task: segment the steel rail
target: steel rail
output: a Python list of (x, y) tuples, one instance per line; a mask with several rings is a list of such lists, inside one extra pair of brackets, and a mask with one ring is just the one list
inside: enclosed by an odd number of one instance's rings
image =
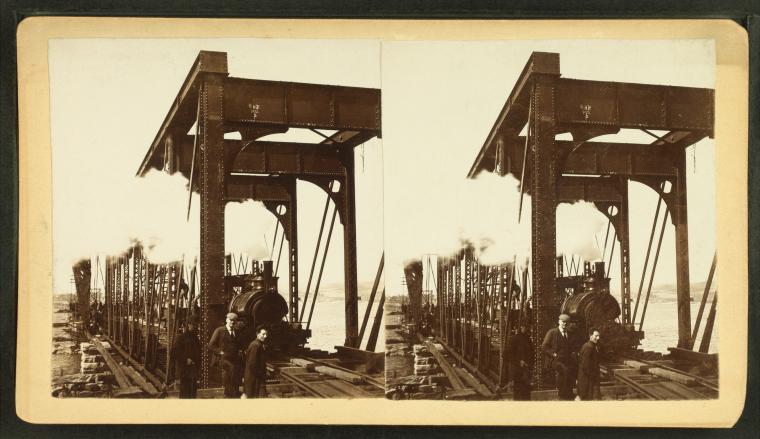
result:
[(279, 371), (280, 376), (293, 383), (298, 387), (315, 396), (322, 398), (328, 398), (328, 395), (310, 386), (304, 381), (298, 378), (293, 375), (286, 372)]
[(645, 388), (641, 384), (630, 378), (622, 375), (617, 375), (613, 374), (614, 378), (615, 379), (627, 385), (645, 396), (651, 400), (661, 400), (662, 398)]
[(299, 358), (315, 363), (338, 370), (358, 376), (363, 379), (366, 383), (370, 384), (382, 390), (385, 390), (385, 384), (375, 378), (368, 375), (327, 362), (322, 361), (310, 357), (302, 356), (293, 356)]

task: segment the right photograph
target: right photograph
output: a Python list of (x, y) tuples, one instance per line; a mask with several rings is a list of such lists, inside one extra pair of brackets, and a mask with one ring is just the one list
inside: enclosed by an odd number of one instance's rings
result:
[(714, 112), (715, 50), (714, 40), (588, 40), (384, 42), (382, 48), (385, 280), (386, 397), (395, 400), (693, 400), (719, 398), (718, 358)]

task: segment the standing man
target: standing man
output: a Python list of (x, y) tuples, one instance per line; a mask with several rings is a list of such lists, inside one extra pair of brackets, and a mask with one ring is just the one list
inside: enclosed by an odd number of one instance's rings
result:
[(201, 345), (197, 334), (195, 331), (195, 323), (190, 319), (186, 324), (185, 330), (176, 337), (172, 350), (172, 356), (175, 366), (175, 376), (179, 381), (179, 398), (197, 398), (197, 381), (199, 369), (201, 362)]
[(576, 371), (575, 358), (576, 354), (575, 347), (576, 346), (569, 333), (567, 327), (570, 317), (566, 314), (559, 315), (558, 327), (552, 328), (546, 333), (542, 346), (545, 356), (545, 363), (548, 368), (554, 371), (560, 400), (573, 400), (575, 396), (573, 392)]
[(599, 384), (600, 379), (598, 343), (600, 336), (600, 332), (595, 328), (589, 329), (589, 340), (581, 347), (578, 372), (578, 387), (577, 385), (578, 395), (581, 400), (590, 400), (601, 399)]
[(512, 336), (509, 343), (508, 350), (510, 357), (510, 367), (512, 375), (513, 385), (513, 400), (531, 400), (531, 376), (530, 365), (533, 360), (533, 346), (532, 341), (527, 332), (527, 325), (521, 324), (517, 334)]
[(265, 343), (268, 333), (267, 329), (260, 325), (256, 330), (256, 337), (249, 345), (246, 351), (246, 360), (244, 378), (244, 390), (246, 398), (261, 398), (266, 396), (266, 353), (267, 347)]
[(234, 313), (228, 313), (226, 316), (226, 324), (216, 329), (212, 335), (208, 345), (208, 349), (215, 353), (218, 357), (221, 363), (221, 375), (225, 398), (238, 398), (240, 395), (239, 389), (240, 383), (241, 360), (240, 349), (235, 328), (235, 323), (238, 316)]

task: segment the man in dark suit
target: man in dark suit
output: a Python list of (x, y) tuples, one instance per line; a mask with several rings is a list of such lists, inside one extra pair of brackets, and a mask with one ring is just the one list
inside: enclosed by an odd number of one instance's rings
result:
[(216, 329), (212, 335), (208, 345), (208, 349), (218, 356), (221, 363), (221, 375), (225, 398), (237, 398), (241, 395), (239, 391), (240, 381), (241, 359), (240, 348), (235, 328), (235, 323), (238, 316), (234, 313), (228, 313), (226, 316), (226, 324)]
[(197, 394), (197, 380), (199, 373), (199, 369), (201, 362), (201, 345), (197, 334), (195, 331), (195, 325), (193, 321), (188, 321), (185, 330), (176, 337), (172, 350), (172, 356), (175, 366), (175, 376), (179, 381), (179, 398), (196, 398)]
[(577, 385), (578, 395), (581, 400), (590, 400), (601, 399), (600, 394), (599, 382), (600, 378), (599, 361), (598, 343), (600, 336), (600, 332), (594, 328), (589, 329), (589, 340), (581, 348), (580, 353), (578, 373), (578, 387)]
[(260, 325), (256, 330), (256, 337), (249, 345), (246, 351), (246, 360), (244, 376), (244, 392), (246, 398), (261, 398), (266, 396), (266, 390), (265, 386), (266, 380), (266, 348), (265, 341), (268, 335), (267, 329)]
[(530, 366), (533, 360), (533, 344), (525, 324), (521, 324), (518, 332), (510, 338), (508, 349), (510, 357), (510, 369), (512, 374), (513, 386), (513, 400), (531, 400), (531, 375)]
[(555, 372), (557, 386), (560, 400), (574, 400), (573, 388), (575, 383), (576, 365), (576, 344), (568, 330), (568, 323), (570, 318), (566, 313), (559, 316), (558, 326), (547, 331), (542, 346), (545, 356), (545, 364), (547, 368)]

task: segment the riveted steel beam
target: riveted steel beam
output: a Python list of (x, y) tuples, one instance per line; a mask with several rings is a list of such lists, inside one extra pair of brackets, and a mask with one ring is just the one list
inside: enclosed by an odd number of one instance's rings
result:
[(555, 96), (556, 101), (555, 114), (559, 132), (570, 131), (582, 126), (612, 126), (616, 128), (643, 128), (655, 130), (707, 131), (711, 138), (714, 124), (714, 93), (711, 89), (616, 82), (593, 81), (561, 78), (557, 80)]
[(380, 93), (379, 89), (257, 80), (231, 77), (226, 81), (224, 99), (226, 114), (226, 121), (230, 123), (251, 123), (302, 128), (311, 128), (335, 130), (371, 130), (379, 134), (381, 122)]
[[(675, 177), (677, 173), (677, 163), (671, 159), (671, 151), (675, 148), (685, 148), (706, 137), (706, 132), (690, 133), (673, 143), (658, 145), (659, 142), (648, 144), (604, 142), (591, 142), (555, 141), (559, 161), (562, 165), (561, 173), (565, 175), (617, 175), (632, 178), (648, 176), (660, 176)], [(523, 136), (515, 137), (510, 141), (503, 140), (504, 150), (499, 168), (502, 175), (509, 173), (520, 179), (523, 150), (521, 146), (525, 140)], [(530, 180), (530, 169), (526, 169), (526, 181)], [(526, 184), (526, 189), (530, 188), (530, 184)]]

